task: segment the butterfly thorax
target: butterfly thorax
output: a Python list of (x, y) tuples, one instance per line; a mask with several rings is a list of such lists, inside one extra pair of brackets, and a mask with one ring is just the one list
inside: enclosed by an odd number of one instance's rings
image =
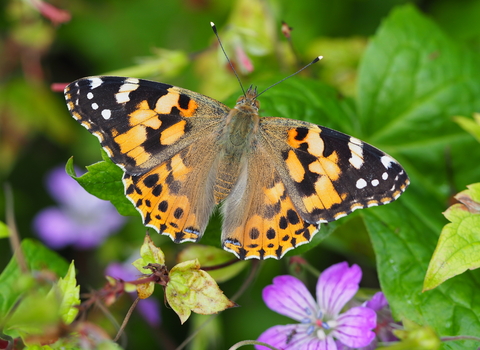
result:
[(256, 91), (249, 88), (245, 95), (239, 98), (236, 105), (227, 116), (224, 131), (221, 137), (218, 167), (214, 189), (215, 200), (217, 204), (227, 197), (246, 165), (246, 158), (253, 146), (258, 129), (260, 116), (258, 114), (259, 102), (255, 99)]

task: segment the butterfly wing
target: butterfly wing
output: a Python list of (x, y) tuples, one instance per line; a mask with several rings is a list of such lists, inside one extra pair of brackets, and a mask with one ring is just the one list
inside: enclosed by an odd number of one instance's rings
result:
[(275, 158), (283, 160), (282, 178), (298, 209), (307, 221), (320, 223), (336, 220), (358, 209), (390, 203), (399, 197), (409, 185), (409, 179), (401, 165), (390, 156), (378, 149), (353, 137), (331, 129), (306, 122), (277, 118), (262, 118), (262, 128), (264, 137), (277, 152)]
[[(249, 162), (250, 171), (249, 176), (243, 176), (244, 185), (233, 190), (231, 199), (227, 198), (224, 208), (225, 219), (223, 236), (225, 248), (243, 258), (260, 258), (273, 257), (279, 259), (289, 250), (300, 244), (309, 242), (317, 230), (320, 223), (339, 219), (357, 209), (389, 203), (399, 197), (409, 184), (408, 178), (402, 167), (391, 157), (376, 148), (357, 139), (331, 129), (305, 122), (281, 118), (265, 117), (260, 119), (259, 135)], [(232, 210), (244, 218), (240, 220), (228, 217)], [(272, 220), (262, 220), (262, 216), (267, 217), (266, 213), (272, 213)], [(252, 176), (259, 168), (263, 168), (257, 175)], [(261, 195), (253, 196), (252, 189)], [(276, 210), (272, 212), (270, 208), (273, 203)], [(275, 237), (275, 242), (271, 242), (268, 237)], [(247, 209), (242, 211), (241, 203)], [(274, 250), (268, 250), (272, 243)]]
[(65, 88), (67, 105), (73, 117), (98, 138), (112, 160), (125, 171), (124, 180), (126, 194), (141, 214), (145, 225), (152, 227), (161, 233), (168, 235), (177, 242), (198, 240), (202, 235), (214, 206), (212, 170), (217, 159), (215, 152), (218, 135), (222, 129), (224, 120), (230, 109), (219, 102), (197, 93), (170, 85), (138, 79), (115, 77), (93, 77), (78, 80)]
[(266, 147), (255, 147), (254, 152), (250, 154), (243, 170), (239, 177), (238, 181), (222, 205), (222, 211), (224, 218), (222, 230), (222, 244), (225, 250), (232, 252), (240, 259), (252, 259), (281, 258), (287, 251), (310, 241), (319, 226), (314, 223), (309, 223), (302, 219), (289, 194), (274, 161), (273, 161)]

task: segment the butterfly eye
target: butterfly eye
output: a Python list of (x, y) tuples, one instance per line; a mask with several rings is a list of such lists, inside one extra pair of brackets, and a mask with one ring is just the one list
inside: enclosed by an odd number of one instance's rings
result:
[(243, 95), (239, 97), (236, 102), (237, 105), (245, 103), (245, 98)]

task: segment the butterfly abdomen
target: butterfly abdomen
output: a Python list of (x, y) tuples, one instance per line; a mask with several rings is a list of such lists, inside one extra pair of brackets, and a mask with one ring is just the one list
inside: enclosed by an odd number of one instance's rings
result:
[(245, 159), (251, 151), (256, 139), (259, 122), (258, 112), (257, 108), (247, 104), (239, 104), (236, 108), (231, 110), (226, 119), (224, 129), (219, 141), (219, 159), (214, 188), (214, 197), (217, 204), (227, 197), (238, 179), (240, 174), (244, 169), (246, 165)]

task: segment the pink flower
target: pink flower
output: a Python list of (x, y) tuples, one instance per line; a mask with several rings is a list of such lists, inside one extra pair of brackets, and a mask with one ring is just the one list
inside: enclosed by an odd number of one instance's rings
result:
[(70, 12), (60, 9), (59, 9), (52, 5), (41, 0), (31, 0), (31, 4), (46, 18), (50, 20), (54, 25), (56, 25), (70, 21), (71, 17)]
[[(299, 322), (298, 324), (275, 326), (265, 331), (257, 340), (284, 350), (337, 350), (336, 340), (349, 347), (356, 348), (366, 346), (375, 338), (375, 333), (371, 330), (376, 327), (376, 313), (370, 308), (363, 306), (355, 307), (341, 313), (342, 309), (358, 290), (362, 273), (360, 268), (356, 265), (349, 266), (344, 262), (331, 266), (322, 273), (317, 283), (316, 290), (317, 300), (316, 302), (302, 282), (296, 278), (288, 275), (275, 277), (272, 284), (263, 289), (263, 299), (269, 308), (281, 314), (289, 317)], [(266, 350), (266, 347), (256, 345), (257, 350)]]

